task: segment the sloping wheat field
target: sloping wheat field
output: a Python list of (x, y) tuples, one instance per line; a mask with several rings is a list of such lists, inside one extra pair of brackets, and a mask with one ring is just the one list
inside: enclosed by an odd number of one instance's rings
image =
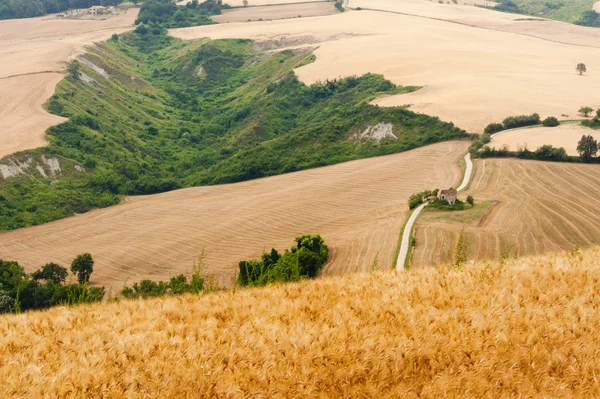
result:
[(600, 244), (600, 200), (593, 189), (600, 184), (600, 166), (576, 164), (527, 161), (511, 159), (476, 160), (474, 177), (468, 190), (463, 195), (474, 195), (476, 203), (490, 202), (492, 206), (475, 218), (468, 217), (473, 210), (457, 212), (425, 214), (416, 226), (416, 246), (413, 253), (412, 266), (419, 267), (452, 262), (455, 255), (458, 238), (463, 227), (468, 259), (479, 260), (538, 254), (589, 247)]
[(61, 122), (66, 119), (46, 113), (42, 106), (54, 93), (55, 87), (64, 76), (65, 63), (83, 51), (85, 46), (100, 41), (106, 40), (114, 33), (121, 33), (131, 29), (138, 13), (138, 9), (131, 9), (105, 20), (89, 20), (59, 19), (53, 16), (34, 18), (0, 21), (0, 158), (15, 152), (40, 147), (46, 144), (45, 132), (48, 128)]
[(163, 279), (192, 269), (193, 263), (204, 249), (208, 269), (222, 286), (231, 286), (236, 275), (238, 261), (260, 256), (264, 248), (282, 250), (291, 246), (295, 237), (308, 233), (321, 233), (330, 248), (330, 259), (324, 274), (339, 274), (367, 268), (374, 262), (381, 267), (391, 267), (401, 227), (407, 215), (407, 200), (410, 194), (427, 188), (451, 186), (460, 180), (461, 172), (457, 162), (468, 146), (468, 142), (455, 141), (440, 143), (399, 154), (349, 162), (332, 166), (229, 185), (193, 188), (145, 197), (130, 197), (122, 205), (100, 210), (43, 225), (0, 234), (0, 259), (14, 259), (31, 271), (51, 261), (66, 265), (79, 253), (91, 252), (97, 262), (91, 283), (119, 289), (126, 280), (130, 283), (144, 278)]
[[(507, 116), (538, 112), (543, 118), (549, 115), (574, 117), (581, 105), (600, 106), (597, 94), (600, 88), (600, 43), (597, 30), (548, 20), (531, 21), (532, 18), (458, 4), (440, 4), (436, 1), (412, 0), (350, 0), (349, 7), (362, 7), (362, 11), (351, 11), (321, 17), (247, 23), (236, 23), (171, 30), (172, 35), (187, 40), (202, 38), (250, 38), (285, 47), (316, 46), (316, 62), (297, 69), (298, 77), (308, 83), (369, 72), (382, 74), (397, 84), (423, 86), (424, 88), (408, 95), (390, 96), (374, 101), (383, 106), (411, 104), (413, 110), (441, 118), (471, 132), (482, 132), (487, 124), (503, 120)], [(574, 70), (578, 62), (585, 63), (589, 72), (582, 77)]]
[(126, 397), (130, 398), (243, 397), (333, 397), (338, 398), (383, 397), (424, 398), (457, 397), (481, 398), (508, 397), (597, 398), (600, 394), (599, 328), (600, 286), (599, 249), (546, 258), (510, 260), (504, 263), (481, 263), (458, 270), (428, 268), (399, 273), (389, 272), (367, 273), (252, 289), (142, 301), (126, 301), (0, 317), (2, 348), (0, 352), (0, 396), (24, 398), (57, 397)]

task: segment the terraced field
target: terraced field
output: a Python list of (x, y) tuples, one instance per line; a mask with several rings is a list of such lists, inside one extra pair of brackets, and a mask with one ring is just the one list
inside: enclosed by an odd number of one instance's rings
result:
[(229, 185), (194, 188), (145, 197), (130, 197), (121, 205), (84, 214), (44, 225), (0, 234), (0, 259), (15, 259), (30, 271), (52, 260), (66, 266), (77, 253), (91, 252), (97, 261), (92, 283), (119, 289), (126, 279), (131, 282), (146, 278), (162, 279), (191, 269), (194, 261), (204, 248), (209, 271), (215, 275), (220, 285), (231, 286), (237, 272), (237, 264), (240, 260), (260, 256), (263, 249), (274, 247), (281, 250), (292, 245), (294, 238), (305, 233), (320, 233), (330, 247), (330, 260), (324, 274), (336, 274), (369, 269), (376, 259), (380, 269), (392, 266), (400, 229), (406, 218), (408, 195), (417, 191), (456, 184), (462, 176), (457, 161), (466, 150), (469, 143), (456, 141), (436, 144), (400, 154), (349, 162), (328, 167)]
[[(452, 261), (460, 232), (464, 225), (464, 235), (468, 250), (468, 258), (477, 260), (497, 259), (503, 256), (523, 256), (583, 248), (600, 244), (600, 200), (594, 190), (600, 183), (600, 166), (528, 161), (509, 159), (476, 160), (476, 172), (469, 188), (463, 195), (472, 194), (477, 202), (493, 201), (493, 205), (484, 213), (472, 219), (469, 214), (479, 210), (465, 211), (461, 219), (459, 211), (445, 216), (437, 212), (426, 215), (416, 224), (416, 246), (413, 253), (412, 266), (419, 267), (441, 264)], [(447, 217), (453, 217), (455, 221), (449, 221)]]

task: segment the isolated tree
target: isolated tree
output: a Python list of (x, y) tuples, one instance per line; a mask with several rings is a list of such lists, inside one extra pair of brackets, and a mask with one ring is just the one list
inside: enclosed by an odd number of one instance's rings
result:
[(577, 150), (581, 158), (585, 161), (589, 161), (592, 157), (596, 156), (598, 149), (598, 144), (596, 140), (590, 135), (583, 135), (581, 139), (578, 143)]
[(584, 116), (586, 117), (594, 110), (590, 107), (586, 106), (585, 107), (581, 107), (578, 112)]
[(466, 202), (471, 205), (473, 206), (474, 204), (474, 200), (473, 196), (469, 195), (468, 195), (466, 199)]
[(88, 253), (77, 255), (73, 261), (71, 265), (71, 271), (77, 275), (78, 280), (79, 284), (83, 284), (89, 282), (93, 269), (94, 261), (92, 255)]
[(80, 65), (79, 61), (75, 60), (74, 59), (69, 65), (67, 69), (68, 74), (75, 80), (78, 81), (80, 80)]
[(63, 283), (66, 279), (68, 273), (67, 269), (55, 263), (48, 263), (40, 269), (32, 274), (32, 278), (35, 280), (41, 280), (52, 281), (58, 284)]
[(581, 63), (578, 63), (576, 67), (576, 69), (579, 73), (581, 75), (585, 72), (587, 71), (585, 64)]
[(248, 0), (243, 0), (243, 6), (246, 7), (248, 6)]

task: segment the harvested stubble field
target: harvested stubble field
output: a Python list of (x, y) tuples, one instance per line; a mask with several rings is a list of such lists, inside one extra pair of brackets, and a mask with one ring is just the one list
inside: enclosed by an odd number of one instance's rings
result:
[[(497, 201), (483, 218), (464, 224), (459, 221), (449, 222), (442, 212), (428, 213), (416, 225), (416, 245), (413, 252), (412, 267), (421, 267), (453, 262), (457, 242), (463, 225), (468, 259), (478, 261), (516, 255), (523, 256), (542, 254), (588, 247), (600, 244), (600, 216), (596, 210), (600, 207), (600, 201), (592, 189), (600, 184), (600, 166), (592, 165), (530, 161), (511, 159), (485, 159), (476, 161), (474, 177), (469, 188), (462, 195), (474, 195), (476, 202)], [(461, 212), (453, 212), (448, 214), (454, 217)], [(471, 211), (463, 211), (466, 219)]]
[(237, 8), (231, 11), (223, 13), (219, 15), (211, 17), (215, 22), (221, 23), (243, 22), (263, 20), (263, 21), (304, 17), (310, 17), (334, 14), (338, 12), (333, 2), (313, 2), (311, 3), (303, 3), (282, 5), (264, 6)]
[[(377, 104), (385, 106), (411, 104), (413, 110), (441, 118), (469, 131), (481, 133), (486, 125), (512, 115), (537, 112), (543, 115), (575, 115), (582, 103), (600, 107), (596, 94), (600, 88), (600, 75), (596, 71), (600, 65), (600, 44), (597, 30), (554, 21), (524, 21), (523, 16), (502, 13), (471, 6), (439, 4), (420, 0), (395, 1), (391, 0), (351, 0), (350, 7), (376, 8), (389, 11), (354, 11), (316, 18), (207, 26), (172, 30), (170, 34), (186, 40), (204, 37), (219, 38), (250, 38), (258, 40), (286, 42), (293, 46), (318, 44), (315, 63), (299, 68), (297, 74), (306, 83), (369, 72), (380, 73), (397, 84), (425, 86), (422, 90), (406, 95), (392, 96), (376, 100)], [(587, 64), (589, 73), (582, 77), (576, 73), (575, 66), (579, 61)]]
[(454, 141), (441, 143), (399, 154), (344, 163), (332, 166), (235, 184), (187, 189), (145, 197), (130, 197), (121, 205), (84, 214), (44, 225), (0, 234), (0, 259), (14, 259), (31, 271), (50, 261), (65, 265), (78, 253), (91, 252), (97, 262), (91, 283), (119, 290), (126, 280), (130, 283), (144, 278), (163, 279), (192, 269), (193, 263), (204, 247), (208, 270), (221, 286), (231, 286), (236, 275), (239, 260), (260, 256), (264, 248), (288, 249), (295, 237), (308, 233), (321, 233), (330, 248), (330, 259), (324, 274), (340, 274), (368, 268), (376, 259), (380, 268), (391, 267), (400, 229), (408, 212), (407, 201), (410, 194), (435, 186), (449, 186), (458, 182), (462, 176), (457, 162), (468, 146), (468, 142)]
[(0, 21), (0, 58), (2, 66), (0, 70), (0, 158), (18, 151), (36, 148), (46, 144), (45, 131), (50, 127), (65, 120), (49, 114), (41, 107), (53, 94), (57, 84), (64, 76), (64, 63), (72, 59), (82, 51), (86, 45), (107, 39), (114, 33), (121, 33), (131, 29), (139, 11), (131, 9), (121, 14), (101, 21), (60, 19), (50, 16), (36, 18)]
[(461, 270), (426, 268), (397, 274), (393, 272), (366, 273), (299, 283), (194, 296), (183, 296), (143, 301), (126, 301), (0, 317), (3, 349), (0, 353), (0, 396), (25, 398), (52, 397), (338, 397), (401, 397), (405, 398), (474, 397), (599, 397), (600, 364), (598, 360), (600, 289), (599, 249), (576, 254), (470, 265)]
[(592, 135), (596, 140), (600, 139), (600, 131), (582, 126), (578, 123), (561, 124), (556, 127), (540, 127), (509, 130), (496, 134), (488, 145), (499, 149), (507, 147), (509, 151), (514, 151), (525, 148), (534, 151), (543, 145), (549, 144), (558, 147), (564, 147), (568, 155), (578, 156), (577, 148), (578, 142), (583, 135)]

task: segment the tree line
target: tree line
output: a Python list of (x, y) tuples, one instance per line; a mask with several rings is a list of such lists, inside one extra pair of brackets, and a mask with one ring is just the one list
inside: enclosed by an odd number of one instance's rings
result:
[(70, 269), (77, 281), (76, 283), (67, 282), (68, 273), (67, 269), (55, 263), (48, 263), (35, 272), (27, 274), (17, 262), (0, 260), (0, 313), (17, 312), (36, 309), (43, 309), (59, 305), (70, 305), (100, 301), (105, 295), (104, 287), (87, 287), (88, 283), (93, 271), (94, 260), (91, 254), (86, 253), (77, 256), (72, 262)]
[(5, 19), (26, 18), (40, 16), (48, 14), (57, 13), (70, 9), (87, 8), (97, 5), (106, 6), (116, 6), (125, 0), (0, 0), (0, 19)]

